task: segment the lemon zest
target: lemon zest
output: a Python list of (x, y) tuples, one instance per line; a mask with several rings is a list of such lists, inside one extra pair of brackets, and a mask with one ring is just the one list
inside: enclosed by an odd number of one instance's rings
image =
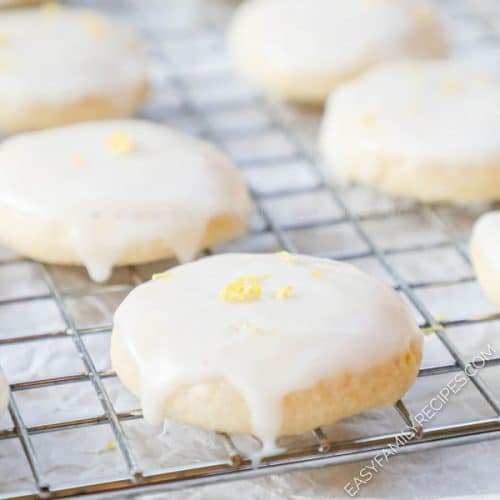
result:
[(166, 279), (170, 277), (172, 273), (169, 271), (163, 271), (165, 272), (157, 273), (153, 274), (151, 279), (154, 281), (158, 281)]
[(253, 334), (259, 336), (269, 334), (273, 335), (279, 333), (279, 330), (277, 328), (265, 329), (254, 324), (248, 321), (246, 321), (236, 329), (240, 332)]
[(257, 335), (261, 335), (262, 334), (264, 330), (260, 327), (257, 326), (247, 321), (241, 325), (240, 331)]
[(287, 285), (279, 290), (276, 294), (276, 298), (281, 300), (282, 299), (288, 298), (291, 294), (293, 290), (293, 286), (289, 285)]
[(289, 264), (295, 264), (297, 260), (297, 256), (290, 253), (286, 251), (281, 251), (276, 254), (280, 259)]
[(115, 441), (113, 440), (111, 440), (106, 443), (106, 448), (110, 450), (112, 450), (116, 449), (117, 445)]
[(221, 299), (227, 302), (242, 302), (246, 301), (259, 300), (262, 295), (262, 291), (261, 282), (270, 277), (269, 275), (259, 276), (245, 275), (227, 284), (220, 293), (219, 295)]
[(128, 154), (132, 151), (133, 145), (131, 140), (129, 136), (123, 132), (115, 132), (109, 139), (107, 143), (110, 150), (114, 153), (118, 155), (124, 155)]

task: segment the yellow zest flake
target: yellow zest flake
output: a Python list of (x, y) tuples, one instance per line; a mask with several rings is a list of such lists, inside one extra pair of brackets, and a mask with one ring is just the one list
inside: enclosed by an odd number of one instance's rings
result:
[(99, 38), (104, 36), (107, 31), (107, 26), (106, 22), (90, 12), (87, 12), (81, 15), (81, 22), (84, 29), (89, 33), (94, 36)]
[(314, 270), (310, 272), (310, 276), (314, 278), (321, 278), (323, 275), (323, 271), (319, 270)]
[(108, 450), (112, 450), (116, 449), (117, 445), (115, 441), (113, 440), (111, 440), (107, 442), (106, 447)]
[(72, 161), (73, 165), (78, 168), (83, 166), (84, 160), (82, 155), (75, 155), (74, 157), (73, 155)]
[(118, 155), (124, 155), (128, 154), (132, 151), (133, 145), (131, 140), (128, 135), (123, 132), (115, 132), (109, 139), (107, 144), (110, 150), (114, 153)]
[(166, 279), (170, 277), (171, 276), (171, 272), (169, 271), (165, 271), (165, 272), (153, 274), (151, 279), (154, 281), (158, 281)]
[(440, 87), (441, 91), (445, 94), (453, 94), (457, 93), (459, 89), (459, 85), (457, 81), (453, 80), (449, 80), (444, 82), (443, 82)]
[(242, 332), (247, 333), (251, 333), (256, 335), (260, 335), (265, 331), (261, 328), (247, 321), (243, 323), (239, 329)]
[(58, 11), (62, 8), (61, 7), (59, 3), (55, 1), (44, 2), (40, 7), (40, 10), (47, 13), (53, 13)]
[(288, 298), (291, 294), (293, 289), (294, 288), (290, 285), (287, 286), (282, 288), (276, 293), (276, 298), (281, 300), (282, 299)]
[(254, 324), (246, 320), (241, 326), (237, 327), (237, 330), (242, 333), (248, 333), (259, 336), (267, 334), (275, 335), (279, 332), (277, 328), (265, 329)]
[(364, 127), (370, 127), (374, 125), (375, 121), (375, 119), (373, 115), (369, 114), (364, 114), (359, 117), (359, 123)]
[(276, 253), (276, 255), (285, 262), (289, 264), (293, 264), (297, 261), (297, 257), (294, 255), (286, 251), (281, 251)]
[(445, 321), (446, 321), (446, 317), (444, 315), (440, 314), (436, 314), (435, 317), (436, 321), (440, 322), (441, 323)]
[(226, 285), (219, 295), (221, 299), (227, 302), (240, 302), (258, 300), (261, 298), (262, 294), (261, 282), (269, 277), (269, 275), (257, 276), (246, 275), (248, 276), (243, 276)]
[(432, 326), (421, 328), (421, 332), (425, 335), (433, 334), (434, 333), (438, 331), (443, 331), (446, 329), (441, 325), (435, 325), (437, 326)]

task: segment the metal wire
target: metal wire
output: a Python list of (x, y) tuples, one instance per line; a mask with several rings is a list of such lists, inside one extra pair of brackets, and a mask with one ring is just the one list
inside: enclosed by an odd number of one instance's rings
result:
[[(59, 290), (49, 267), (39, 264), (48, 292), (0, 299), (0, 307), (43, 300), (54, 302), (65, 325), (64, 329), (37, 333), (26, 331), (0, 339), (0, 346), (36, 342), (48, 339), (72, 339), (85, 368), (85, 373), (25, 381), (11, 385), (12, 396), (9, 408), (14, 428), (0, 430), (0, 447), (3, 440), (19, 439), (33, 477), (35, 489), (29, 492), (9, 491), (0, 493), (0, 498), (60, 498), (83, 494), (104, 497), (119, 497), (144, 491), (160, 491), (233, 479), (255, 477), (260, 475), (356, 461), (368, 458), (390, 445), (402, 431), (412, 429), (416, 432), (399, 452), (404, 453), (435, 447), (500, 437), (500, 401), (478, 373), (467, 376), (494, 413), (492, 418), (468, 421), (446, 426), (421, 426), (415, 423), (414, 416), (401, 400), (394, 406), (402, 426), (382, 435), (368, 435), (345, 441), (332, 441), (321, 427), (311, 432), (316, 444), (291, 449), (276, 456), (265, 458), (259, 468), (254, 468), (228, 434), (219, 435), (227, 455), (226, 459), (213, 462), (143, 470), (140, 465), (122, 425), (124, 421), (143, 418), (140, 409), (123, 412), (116, 412), (103, 381), (117, 376), (112, 370), (98, 371), (83, 339), (86, 335), (109, 334), (112, 325), (108, 324), (79, 329), (64, 300), (70, 297), (88, 297), (127, 291), (142, 281), (140, 275), (133, 267), (131, 282), (126, 284), (80, 287)], [(190, 73), (177, 64), (169, 48), (169, 43), (175, 41), (177, 45), (189, 47), (185, 60), (198, 60), (206, 54), (193, 47), (193, 40), (201, 33), (211, 35), (213, 42), (210, 50), (219, 55), (222, 50), (222, 42), (217, 30), (206, 24), (200, 30), (172, 31), (156, 28), (150, 18), (142, 27), (150, 42), (156, 63), (170, 72), (160, 84), (180, 97), (180, 106), (174, 109), (153, 109), (154, 118), (164, 120), (177, 116), (189, 117), (197, 123), (200, 134), (223, 147), (231, 140), (244, 139), (278, 131), (294, 146), (292, 153), (250, 157), (235, 160), (243, 170), (270, 169), (296, 161), (306, 166), (314, 181), (311, 185), (296, 188), (282, 187), (266, 193), (251, 189), (255, 206), (263, 222), (263, 226), (252, 231), (250, 235), (273, 234), (281, 248), (293, 253), (299, 250), (289, 235), (292, 231), (349, 224), (366, 248), (334, 254), (325, 249), (324, 255), (350, 261), (365, 257), (375, 258), (392, 279), (397, 290), (403, 293), (424, 320), (423, 329), (436, 335), (453, 360), (450, 364), (422, 368), (418, 377), (430, 377), (466, 370), (471, 362), (463, 356), (447, 332), (451, 328), (500, 320), (500, 313), (473, 318), (463, 318), (445, 321), (435, 317), (415, 290), (468, 283), (475, 279), (464, 244), (454, 233), (437, 208), (418, 205), (360, 215), (350, 209), (343, 190), (324, 179), (314, 155), (296, 134), (295, 127), (284, 118), (280, 108), (257, 95), (244, 99), (225, 99), (207, 104), (199, 103), (190, 95), (189, 86), (194, 82), (214, 85), (228, 77), (226, 70), (207, 72), (202, 75)], [(127, 472), (107, 480), (93, 483), (74, 481), (63, 486), (51, 484), (44, 475), (44, 467), (32, 442), (32, 436), (65, 429), (74, 429), (103, 424), (111, 427)], [(35, 388), (77, 384), (89, 380), (104, 412), (98, 415), (31, 426), (27, 425), (16, 401), (17, 392)], [(469, 275), (437, 280), (408, 281), (404, 279), (388, 257), (440, 248), (452, 249), (468, 268)], [(415, 244), (404, 247), (382, 248), (373, 241), (364, 225), (370, 221), (385, 221), (401, 215), (418, 215), (445, 234), (445, 241)], [(339, 215), (308, 222), (279, 223), (267, 207), (266, 202), (314, 192), (326, 192), (336, 207)], [(228, 110), (235, 111), (243, 107), (258, 109), (267, 115), (266, 125), (253, 127), (217, 128), (210, 123), (212, 114)], [(23, 261), (20, 257), (0, 260), (0, 267)], [(500, 366), (500, 357), (485, 360), (485, 367)], [(485, 38), (493, 38), (494, 29), (485, 22)], [(459, 213), (461, 209), (449, 209)]]

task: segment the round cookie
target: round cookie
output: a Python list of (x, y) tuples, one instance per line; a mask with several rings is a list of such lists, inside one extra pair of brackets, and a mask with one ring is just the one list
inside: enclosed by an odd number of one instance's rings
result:
[(413, 197), (423, 201), (461, 203), (500, 199), (500, 68), (485, 57), (481, 60), (420, 61), (388, 63), (372, 70), (357, 80), (337, 89), (329, 100), (321, 131), (320, 146), (325, 160), (343, 180), (355, 181), (373, 186), (392, 194)]
[(148, 87), (148, 79), (143, 44), (134, 31), (128, 27), (110, 20), (90, 10), (61, 7), (56, 4), (47, 4), (37, 8), (4, 11), (0, 17), (0, 131), (8, 133), (55, 126), (79, 121), (129, 116), (144, 100)]
[(9, 401), (9, 387), (5, 378), (3, 371), (0, 369), (0, 415), (5, 411), (8, 405)]
[(482, 288), (489, 299), (495, 304), (500, 306), (500, 211), (494, 211), (482, 215), (476, 222), (473, 229), (470, 246), (470, 255), (477, 277)]
[(115, 120), (83, 123), (49, 130), (21, 134), (0, 143), (0, 241), (23, 254), (40, 261), (61, 264), (84, 264), (95, 281), (107, 280), (113, 265), (137, 264), (174, 255), (183, 261), (191, 259), (202, 248), (239, 235), (245, 230), (249, 208), (249, 199), (241, 174), (223, 154), (210, 144), (187, 136), (162, 125), (138, 120)]
[(276, 254), (228, 254), (209, 257), (173, 269), (134, 289), (115, 312), (111, 351), (113, 366), (124, 385), (140, 398), (145, 419), (158, 424), (166, 417), (211, 430), (233, 433), (252, 433), (261, 439), (266, 451), (272, 450), (277, 436), (303, 432), (371, 408), (395, 403), (407, 390), (416, 377), (421, 357), (422, 335), (405, 304), (394, 290), (348, 264), (308, 256), (294, 256), (283, 252)]
[(228, 31), (228, 45), (236, 65), (244, 74), (263, 86), (270, 93), (288, 99), (311, 104), (322, 104), (336, 85), (359, 74), (374, 64), (387, 60), (404, 57), (442, 57), (446, 51), (441, 25), (429, 4), (423, 0), (249, 0), (238, 7)]

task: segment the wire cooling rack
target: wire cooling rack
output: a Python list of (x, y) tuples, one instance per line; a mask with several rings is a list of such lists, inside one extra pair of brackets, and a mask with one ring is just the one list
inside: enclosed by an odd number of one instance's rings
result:
[[(494, 310), (454, 311), (449, 318), (443, 318), (430, 303), (430, 297), (467, 296), (471, 286), (477, 287), (466, 249), (467, 232), (480, 209), (424, 206), (386, 198), (359, 188), (338, 186), (325, 180), (310, 147), (305, 131), (313, 113), (295, 110), (267, 101), (232, 73), (225, 54), (222, 34), (203, 13), (188, 19), (171, 15), (174, 2), (98, 2), (95, 6), (107, 8), (137, 24), (149, 42), (153, 68), (154, 94), (143, 116), (179, 127), (218, 143), (230, 153), (246, 175), (254, 199), (255, 215), (250, 234), (237, 248), (249, 251), (262, 248), (262, 241), (273, 240), (272, 250), (284, 249), (290, 252), (310, 252), (359, 264), (369, 262), (388, 278), (414, 309), (423, 329), (433, 334), (449, 355), (449, 362), (424, 366), (418, 378), (434, 381), (434, 394), (444, 385), (442, 375), (457, 373), (470, 367), (473, 357), (454, 341), (454, 329), (471, 330), (480, 323), (494, 324), (500, 317)], [(286, 452), (266, 459), (255, 469), (237, 445), (234, 436), (216, 435), (224, 450), (219, 459), (207, 462), (198, 458), (179, 466), (144, 465), (135, 452), (134, 436), (124, 427), (128, 421), (143, 419), (139, 407), (125, 411), (116, 408), (106, 382), (117, 378), (111, 369), (101, 369), (86, 339), (100, 335), (110, 336), (110, 322), (80, 327), (80, 314), (70, 305), (72, 301), (125, 293), (146, 278), (142, 268), (129, 268), (126, 280), (115, 278), (110, 284), (99, 286), (78, 279), (72, 282), (74, 271), (42, 265), (12, 255), (0, 259), (0, 273), (24, 263), (38, 273), (43, 285), (40, 290), (0, 296), (0, 319), (4, 308), (17, 308), (18, 313), (29, 315), (29, 304), (40, 303), (55, 307), (63, 328), (17, 330), (0, 335), (0, 351), (12, 346), (40, 348), (48, 341), (73, 343), (84, 366), (84, 371), (42, 378), (26, 378), (11, 384), (10, 420), (0, 432), (0, 452), (7, 442), (20, 443), (28, 472), (22, 487), (0, 490), (0, 498), (61, 498), (80, 494), (119, 497), (145, 491), (160, 491), (280, 472), (357, 461), (371, 457), (394, 442), (399, 434), (415, 427), (419, 431), (400, 449), (400, 453), (500, 437), (500, 400), (482, 374), (500, 363), (499, 356), (489, 356), (482, 370), (469, 376), (470, 384), (490, 416), (478, 418), (465, 416), (447, 425), (425, 424), (420, 428), (413, 419), (418, 408), (411, 404), (411, 393), (396, 405), (391, 427), (379, 433), (360, 432), (346, 439), (337, 439), (330, 429), (315, 429), (302, 444), (290, 446)], [(105, 479), (93, 480), (67, 476), (65, 481), (52, 480), (45, 463), (48, 449), (57, 446), (50, 436), (63, 432), (75, 432), (93, 426), (108, 426), (114, 438), (110, 445), (121, 464), (120, 473), (106, 472), (107, 462), (103, 459)], [(56, 391), (84, 383), (90, 384), (90, 390), (97, 398), (101, 409), (94, 414), (33, 424), (23, 407), (22, 394), (42, 389)], [(484, 44), (496, 39), (495, 26), (483, 17), (472, 17), (459, 2), (440, 2), (455, 23), (467, 22), (470, 29), (461, 42), (468, 47), (469, 37)], [(428, 277), (421, 270), (439, 254), (444, 263), (458, 259), (463, 272)], [(306, 199), (311, 194), (324, 200), (314, 211), (287, 217), (287, 207), (291, 200)], [(408, 278), (397, 263), (405, 259), (421, 262), (417, 278)], [(414, 237), (400, 242), (398, 231), (408, 225)], [(358, 202), (363, 196), (369, 196), (370, 211)], [(380, 238), (382, 226), (391, 236)], [(34, 441), (44, 435), (43, 446)], [(473, 31), (480, 25), (480, 35)]]

